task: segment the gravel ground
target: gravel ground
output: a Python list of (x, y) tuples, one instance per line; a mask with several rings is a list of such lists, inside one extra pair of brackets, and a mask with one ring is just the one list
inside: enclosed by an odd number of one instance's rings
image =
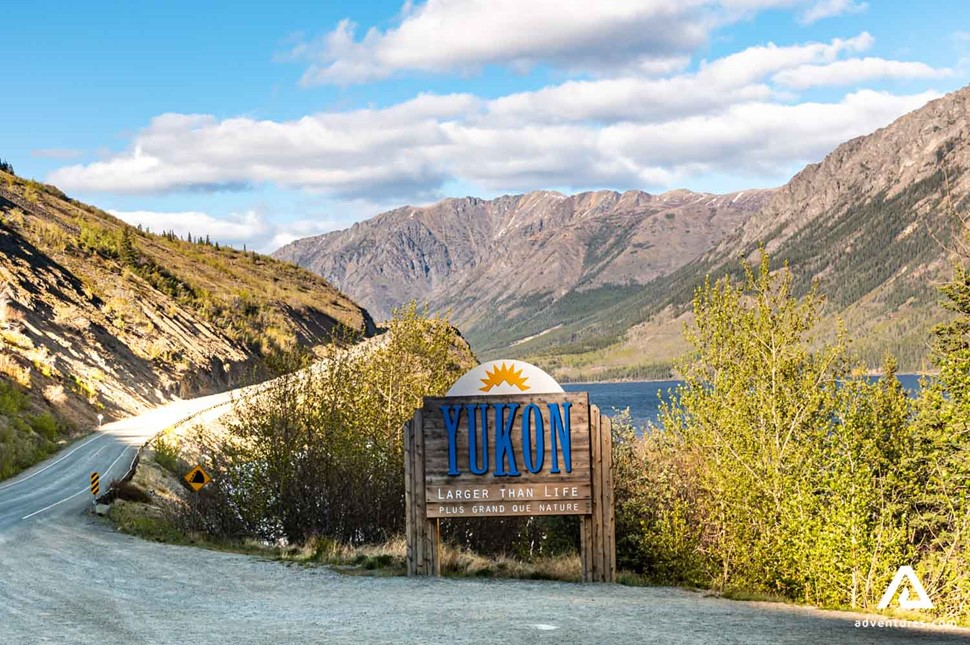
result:
[(151, 543), (120, 534), (100, 520), (71, 513), (0, 532), (0, 643), (406, 643), (751, 643), (932, 643), (967, 642), (970, 630), (939, 631), (854, 627), (860, 616), (766, 603), (733, 602), (676, 589), (518, 581), (440, 580), (346, 576), (322, 567), (303, 567), (239, 555)]

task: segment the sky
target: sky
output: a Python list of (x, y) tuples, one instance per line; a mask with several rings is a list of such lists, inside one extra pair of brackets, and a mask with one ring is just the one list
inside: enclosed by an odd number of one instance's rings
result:
[(0, 153), (21, 175), (54, 184), (72, 196), (156, 231), (171, 229), (268, 252), (294, 239), (340, 229), (388, 209), (469, 195), (487, 198), (536, 190), (643, 190), (654, 193), (677, 188), (719, 193), (783, 184), (806, 164), (819, 161), (839, 143), (889, 124), (894, 119), (970, 82), (970, 5), (962, 0), (459, 0), (338, 2), (56, 2), (6, 3), (0, 18), (4, 54), (0, 79)]

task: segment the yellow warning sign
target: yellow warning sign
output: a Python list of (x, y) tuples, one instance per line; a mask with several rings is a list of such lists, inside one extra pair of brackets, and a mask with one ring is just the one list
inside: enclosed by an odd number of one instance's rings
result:
[(185, 475), (184, 479), (193, 490), (197, 492), (199, 491), (207, 484), (211, 481), (211, 477), (200, 465), (196, 465), (190, 472)]
[(100, 480), (99, 473), (93, 471), (90, 476), (90, 486), (91, 494), (95, 496), (99, 495), (100, 491)]

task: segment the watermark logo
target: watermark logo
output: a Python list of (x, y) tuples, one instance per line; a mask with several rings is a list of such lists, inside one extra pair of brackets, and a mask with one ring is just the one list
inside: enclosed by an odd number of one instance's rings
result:
[[(901, 566), (886, 590), (877, 607), (880, 611), (888, 608), (902, 585), (902, 591), (899, 595), (898, 604), (900, 608), (905, 610), (922, 609), (930, 609), (934, 606), (921, 582), (911, 566)], [(915, 597), (911, 598), (911, 592)]]

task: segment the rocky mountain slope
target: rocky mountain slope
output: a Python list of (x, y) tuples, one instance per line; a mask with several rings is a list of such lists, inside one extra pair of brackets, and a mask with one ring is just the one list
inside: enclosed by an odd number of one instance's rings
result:
[(324, 344), (338, 326), (366, 335), (376, 331), (368, 313), (324, 280), (297, 267), (264, 256), (137, 230), (96, 208), (71, 200), (55, 188), (0, 171), (0, 478), (36, 459), (73, 431), (90, 426), (99, 412), (109, 419), (173, 399), (225, 389), (258, 372), (269, 372), (273, 355), (298, 344), (311, 347)]
[(951, 275), (957, 236), (965, 234), (970, 198), (970, 87), (931, 102), (882, 129), (839, 146), (821, 162), (808, 166), (774, 194), (769, 202), (715, 248), (668, 275), (627, 296), (615, 299), (610, 307), (580, 328), (564, 329), (558, 338), (541, 339), (510, 348), (566, 375), (582, 378), (636, 374), (664, 374), (684, 345), (678, 340), (694, 289), (707, 277), (739, 272), (739, 257), (754, 258), (761, 243), (779, 264), (788, 262), (802, 293), (816, 280), (828, 300), (823, 332), (833, 333), (839, 319), (845, 322), (859, 356), (874, 368), (886, 350), (895, 354), (906, 371), (927, 368), (929, 329), (947, 315), (938, 304), (937, 286)]
[(383, 315), (391, 305), (414, 298), (442, 311), (448, 309), (482, 358), (515, 357), (536, 361), (564, 378), (662, 377), (670, 373), (673, 359), (685, 349), (681, 336), (693, 291), (706, 277), (738, 272), (740, 256), (753, 257), (762, 243), (779, 263), (789, 262), (802, 292), (816, 279), (828, 298), (826, 326), (834, 329), (838, 317), (845, 320), (862, 359), (875, 366), (886, 349), (898, 354), (904, 369), (918, 369), (926, 363), (928, 329), (945, 314), (937, 305), (936, 284), (948, 276), (953, 257), (949, 250), (970, 196), (967, 101), (970, 87), (932, 102), (877, 132), (841, 144), (820, 163), (809, 165), (781, 189), (716, 196), (678, 191), (662, 194), (596, 192), (570, 197), (544, 192), (492, 200), (447, 200), (426, 208), (400, 208), (345, 230), (292, 243), (275, 254), (318, 272)]
[(566, 297), (613, 288), (629, 290), (676, 269), (713, 246), (765, 203), (771, 191), (752, 191), (722, 196), (675, 191), (656, 196), (634, 190), (622, 194), (606, 190), (570, 196), (543, 191), (488, 200), (471, 198), (448, 199), (427, 207), (402, 207), (341, 231), (297, 241), (278, 250), (273, 256), (310, 268), (351, 294), (377, 317), (388, 317), (392, 308), (416, 298), (438, 310), (451, 310), (453, 319), (478, 348), (490, 348), (497, 320), (522, 321)]

